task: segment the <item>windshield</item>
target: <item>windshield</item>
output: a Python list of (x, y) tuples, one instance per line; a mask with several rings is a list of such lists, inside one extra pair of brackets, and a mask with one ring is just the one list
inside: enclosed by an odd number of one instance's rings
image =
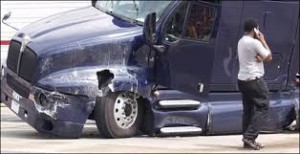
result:
[(95, 7), (103, 11), (122, 18), (124, 19), (125, 18), (131, 22), (144, 22), (144, 20), (147, 14), (152, 12), (156, 12), (157, 20), (158, 21), (161, 16), (163, 12), (166, 8), (172, 1), (138, 1), (134, 0), (130, 1), (117, 1), (113, 0), (109, 1), (100, 1), (100, 0), (96, 3)]

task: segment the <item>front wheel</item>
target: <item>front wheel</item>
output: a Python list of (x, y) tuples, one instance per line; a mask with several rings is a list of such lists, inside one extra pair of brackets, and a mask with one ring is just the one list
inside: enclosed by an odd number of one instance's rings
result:
[(110, 93), (104, 97), (96, 97), (95, 114), (95, 120), (99, 131), (102, 136), (109, 138), (121, 138), (130, 137), (134, 136), (137, 132), (140, 126), (142, 118), (142, 108), (138, 101), (134, 98), (132, 94), (127, 92), (123, 92), (119, 93)]

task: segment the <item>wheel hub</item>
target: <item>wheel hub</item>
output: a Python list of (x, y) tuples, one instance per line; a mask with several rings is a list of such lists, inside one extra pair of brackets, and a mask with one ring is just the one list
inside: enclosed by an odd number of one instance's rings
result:
[(136, 100), (132, 98), (133, 97), (128, 95), (130, 94), (125, 93), (121, 93), (116, 99), (114, 107), (114, 117), (115, 121), (119, 127), (124, 128), (124, 129), (127, 128), (131, 127), (134, 123), (135, 122), (138, 115), (138, 104)]
[(132, 105), (130, 104), (126, 104), (125, 107), (124, 112), (125, 110), (125, 116), (128, 117), (132, 114)]

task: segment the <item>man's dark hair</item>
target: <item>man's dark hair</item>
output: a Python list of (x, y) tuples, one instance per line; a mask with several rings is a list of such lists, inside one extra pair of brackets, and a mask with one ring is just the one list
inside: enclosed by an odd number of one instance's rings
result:
[(258, 27), (258, 24), (256, 20), (252, 18), (248, 18), (244, 23), (244, 31), (247, 32), (251, 32), (253, 29)]

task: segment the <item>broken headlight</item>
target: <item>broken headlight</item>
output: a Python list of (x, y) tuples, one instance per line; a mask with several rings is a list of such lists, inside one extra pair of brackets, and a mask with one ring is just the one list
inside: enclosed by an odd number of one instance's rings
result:
[(45, 110), (55, 110), (57, 105), (64, 104), (68, 104), (68, 100), (64, 95), (57, 92), (50, 92), (42, 90), (35, 94), (35, 104), (37, 109), (42, 111)]

